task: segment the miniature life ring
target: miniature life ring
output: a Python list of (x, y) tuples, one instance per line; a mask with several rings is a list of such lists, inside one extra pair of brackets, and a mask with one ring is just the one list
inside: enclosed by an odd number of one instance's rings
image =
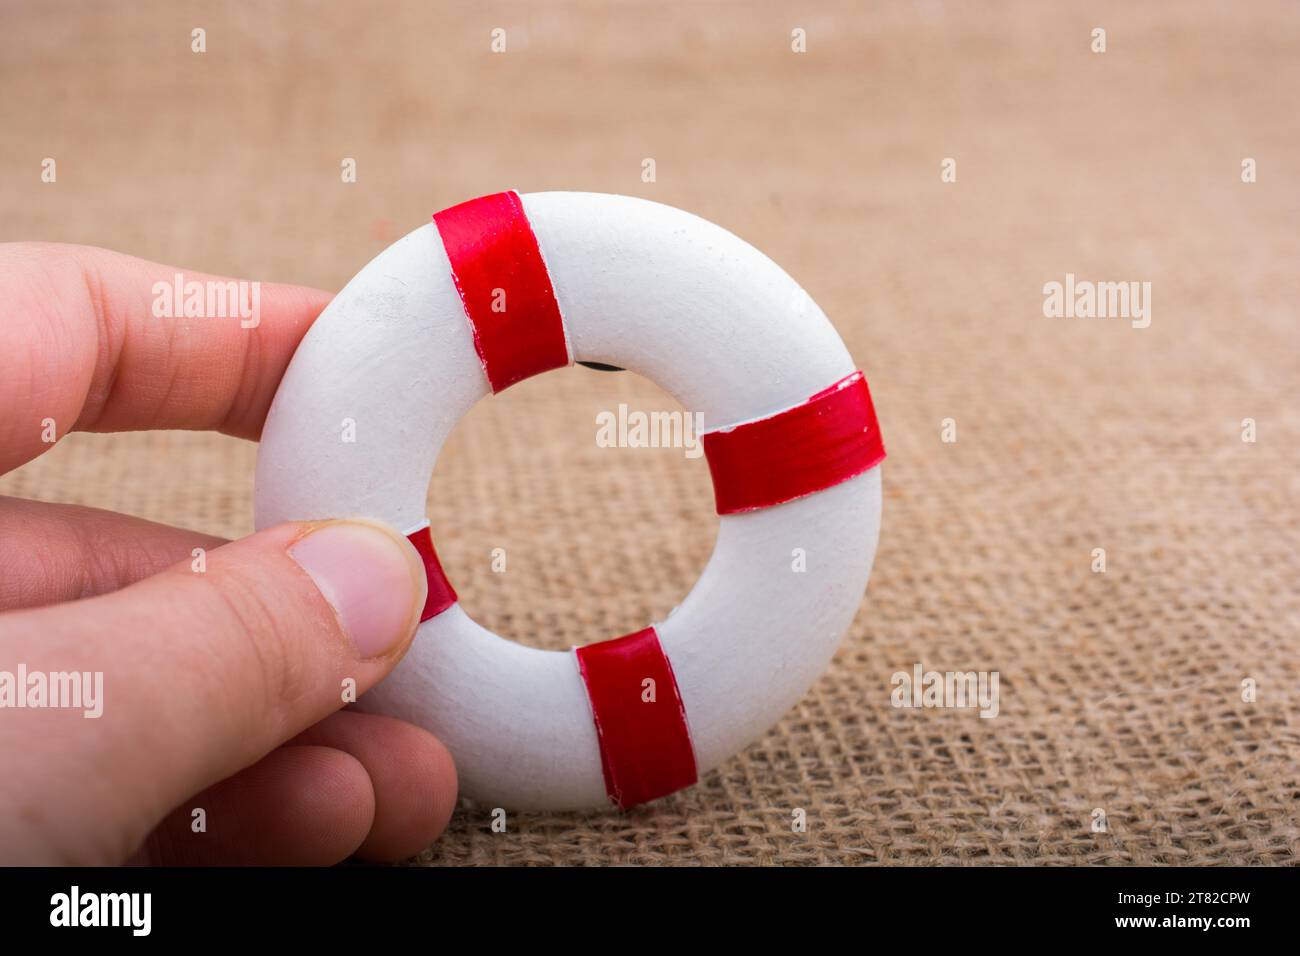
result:
[[(416, 641), (393, 673), (359, 702), (363, 709), (399, 717), (433, 731), (452, 751), (465, 796), (520, 810), (632, 806), (690, 785), (771, 727), (823, 671), (861, 602), (880, 533), (882, 442), (866, 381), (823, 312), (785, 272), (753, 247), (716, 225), (668, 206), (617, 195), (557, 192), (520, 195), (510, 190), (451, 207), (386, 249), (347, 284), (316, 321), (294, 355), (270, 410), (260, 445), (256, 481), (256, 524), (356, 515), (380, 519), (407, 533), (427, 563), (428, 599)], [(714, 551), (695, 588), (665, 620), (632, 634), (563, 653), (528, 648), (482, 629), (460, 607), (435, 552), (423, 510), (430, 475), (444, 440), (475, 401), (530, 376), (581, 360), (637, 370), (671, 392), (687, 411), (700, 412), (720, 523)], [(339, 440), (344, 420), (355, 421), (355, 442)]]

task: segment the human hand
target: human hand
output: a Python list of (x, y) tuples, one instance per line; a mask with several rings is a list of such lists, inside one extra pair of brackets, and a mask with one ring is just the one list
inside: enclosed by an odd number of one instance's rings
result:
[[(344, 521), (279, 525), (234, 542), (97, 509), (0, 498), (0, 863), (329, 864), (351, 857), (391, 861), (421, 851), (444, 829), (458, 789), (450, 755), (428, 732), (390, 718), (341, 710), (349, 678), (359, 695), (390, 672), (412, 640), (427, 586), (416, 550), (393, 530), (376, 523)], [(257, 323), (231, 318), (157, 318), (151, 307), (155, 282), (172, 283), (178, 270), (94, 248), (45, 244), (0, 244), (0, 474), (36, 457), (71, 430), (210, 429), (255, 441), (282, 374), (303, 335), (330, 296), (300, 287), (262, 285)], [(89, 692), (75, 709), (33, 705), (32, 679), (66, 673), (91, 675), (61, 688)], [(229, 281), (187, 272), (186, 280)]]

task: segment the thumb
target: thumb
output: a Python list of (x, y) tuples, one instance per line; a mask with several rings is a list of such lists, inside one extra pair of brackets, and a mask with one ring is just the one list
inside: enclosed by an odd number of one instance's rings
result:
[[(410, 543), (386, 525), (363, 521), (277, 525), (111, 594), (41, 609), (0, 614), (0, 762), (21, 772), (0, 774), (0, 844), (9, 863), (44, 860), (115, 863), (126, 857), (163, 816), (193, 794), (257, 761), (273, 748), (311, 726), (381, 680), (410, 645), (426, 595), (423, 563)], [(13, 695), (4, 698), (6, 672)]]

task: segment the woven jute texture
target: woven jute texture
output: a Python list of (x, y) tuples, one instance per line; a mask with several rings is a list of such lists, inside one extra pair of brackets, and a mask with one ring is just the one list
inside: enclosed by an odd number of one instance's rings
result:
[[(749, 863), (1293, 863), (1300, 848), (1298, 744), (1300, 384), (1300, 10), (1294, 3), (1064, 4), (433, 4), (411, 1), (362, 9), (350, 4), (34, 4), (0, 13), (0, 234), (97, 244), (183, 267), (337, 289), (381, 248), (443, 206), (507, 187), (625, 192), (689, 209), (752, 241), (800, 281), (831, 317), (872, 384), (887, 446), (884, 528), (870, 589), (832, 667), (775, 729), (687, 791), (633, 812), (510, 816), (505, 834), (491, 831), (490, 808), (464, 806), (421, 862), (442, 864)], [(629, 632), (668, 614), (705, 565), (716, 529), (706, 464), (677, 450), (597, 448), (597, 412), (678, 407), (641, 377), (574, 368), (538, 377), (478, 406), (457, 429), (433, 476), (428, 507), (444, 561), (468, 611), (489, 628), (536, 647), (563, 648)], [(209, 434), (74, 435), (0, 482), (2, 493), (99, 506), (232, 537), (250, 532), (254, 445)], [(890, 675), (915, 667), (999, 672), (1000, 713), (892, 707)], [(1150, 282), (1149, 328), (1124, 319), (1045, 318), (1043, 286), (1072, 273), (1081, 280)], [(58, 159), (58, 183), (40, 182), (42, 158)], [(506, 549), (507, 573), (492, 573), (491, 549)], [(190, 52), (194, 28), (206, 29), (207, 53)], [(495, 27), (505, 28), (506, 53), (490, 51)], [(792, 51), (794, 29), (806, 30), (806, 54)], [(340, 177), (345, 158), (356, 160), (357, 182)], [(1258, 181), (1243, 182), (1243, 160), (1254, 159)]]

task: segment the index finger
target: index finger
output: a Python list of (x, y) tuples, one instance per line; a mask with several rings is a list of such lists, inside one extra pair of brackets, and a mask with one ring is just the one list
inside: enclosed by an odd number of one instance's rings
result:
[(70, 430), (109, 431), (170, 428), (212, 430), (256, 440), (280, 379), (302, 336), (331, 296), (310, 288), (230, 279), (169, 267), (94, 247), (42, 243), (0, 244), (0, 321), (6, 347), (0, 351), (0, 406), (7, 410), (0, 420), (0, 474), (39, 455)]

